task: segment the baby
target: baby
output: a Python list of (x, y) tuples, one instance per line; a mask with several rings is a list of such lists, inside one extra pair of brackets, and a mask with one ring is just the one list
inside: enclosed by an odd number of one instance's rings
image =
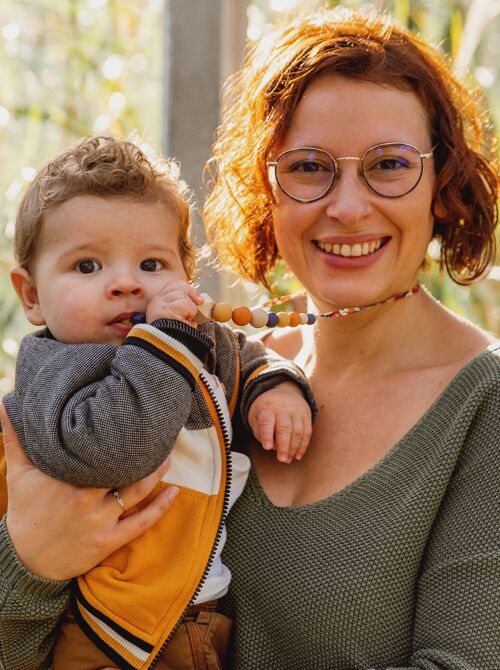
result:
[[(171, 466), (158, 488), (173, 485), (179, 490), (171, 509), (158, 524), (74, 582), (72, 605), (61, 625), (53, 659), (53, 670), (93, 670), (115, 664), (121, 668), (163, 668), (198, 667), (200, 653), (207, 668), (223, 665), (231, 622), (216, 610), (218, 598), (226, 593), (231, 575), (219, 558), (225, 539), (224, 518), (244, 486), (249, 468), (248, 457), (230, 448), (234, 426), (240, 432), (245, 425), (266, 448), (277, 448), (279, 460), (287, 462), (304, 455), (310, 433), (312, 394), (300, 370), (229, 327), (211, 321), (197, 326), (197, 312), (204, 300), (192, 286), (196, 254), (190, 240), (191, 216), (187, 187), (179, 178), (177, 166), (130, 142), (103, 137), (87, 137), (40, 169), (21, 202), (14, 239), (18, 265), (10, 275), (29, 322), (45, 328), (23, 338), (17, 362), (15, 391), (4, 399), (8, 414), (29, 457), (44, 473), (79, 486), (110, 488), (110, 499), (127, 513), (129, 508), (119, 489), (148, 475), (171, 453)], [(144, 312), (146, 323), (133, 325), (133, 316)], [(244, 444), (246, 437), (236, 432), (235, 442)]]

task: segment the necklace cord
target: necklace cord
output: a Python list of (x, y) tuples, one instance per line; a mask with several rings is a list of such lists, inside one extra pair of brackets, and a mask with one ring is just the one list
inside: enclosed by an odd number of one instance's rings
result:
[[(208, 321), (226, 322), (232, 320), (236, 326), (245, 326), (249, 324), (256, 328), (269, 327), (280, 327), (306, 325), (313, 325), (318, 319), (344, 317), (381, 305), (403, 300), (416, 294), (420, 288), (420, 282), (406, 291), (394, 294), (380, 301), (366, 305), (339, 308), (330, 312), (319, 314), (293, 311), (289, 312), (285, 311), (278, 312), (272, 311), (266, 311), (265, 306), (279, 305), (290, 301), (295, 296), (284, 296), (268, 301), (261, 306), (251, 309), (243, 304), (233, 309), (228, 303), (216, 303), (206, 294), (201, 294), (205, 301), (199, 308), (198, 313), (194, 319), (196, 323), (202, 323)], [(136, 325), (145, 322), (145, 314), (136, 312), (131, 319), (131, 324)]]

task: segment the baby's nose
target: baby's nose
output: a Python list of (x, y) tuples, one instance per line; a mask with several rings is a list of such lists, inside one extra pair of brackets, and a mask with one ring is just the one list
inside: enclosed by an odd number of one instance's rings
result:
[(131, 276), (122, 276), (109, 283), (108, 292), (111, 296), (116, 297), (124, 295), (130, 295), (139, 296), (143, 294), (143, 289), (140, 283)]

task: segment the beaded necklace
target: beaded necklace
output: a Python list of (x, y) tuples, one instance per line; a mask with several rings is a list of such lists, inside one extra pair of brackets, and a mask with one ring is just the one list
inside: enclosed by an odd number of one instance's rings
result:
[[(262, 307), (251, 308), (242, 305), (233, 309), (228, 303), (217, 303), (204, 293), (200, 294), (204, 299), (204, 303), (200, 305), (194, 321), (198, 324), (209, 321), (226, 322), (232, 320), (235, 325), (240, 326), (251, 325), (255, 328), (270, 327), (295, 327), (301, 325), (313, 325), (318, 319), (344, 317), (381, 305), (399, 301), (413, 296), (420, 290), (419, 282), (409, 290), (394, 294), (383, 300), (367, 305), (339, 308), (330, 312), (321, 314), (306, 313), (293, 311), (268, 311), (263, 307), (280, 304), (291, 300), (290, 295), (269, 301)], [(133, 324), (143, 323), (145, 319), (144, 313), (136, 313), (131, 320)]]

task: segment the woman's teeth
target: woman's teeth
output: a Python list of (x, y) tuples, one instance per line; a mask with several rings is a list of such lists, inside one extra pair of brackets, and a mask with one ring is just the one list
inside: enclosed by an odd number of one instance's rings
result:
[(381, 239), (360, 243), (356, 243), (352, 245), (344, 243), (342, 244), (336, 244), (325, 243), (318, 241), (317, 246), (322, 250), (329, 254), (347, 257), (356, 257), (368, 255), (379, 249), (382, 243)]

